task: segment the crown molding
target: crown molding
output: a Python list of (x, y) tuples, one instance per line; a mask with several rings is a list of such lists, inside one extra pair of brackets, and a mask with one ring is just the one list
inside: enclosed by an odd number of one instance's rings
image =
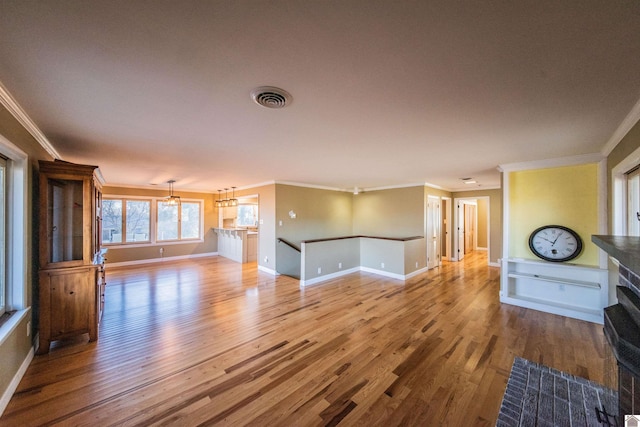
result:
[(624, 137), (640, 120), (640, 99), (638, 101), (618, 127), (602, 149), (601, 154), (606, 157), (610, 154)]
[(428, 184), (422, 183), (413, 183), (411, 184), (405, 184), (395, 185), (376, 187), (368, 188), (364, 188), (360, 189), (361, 191), (365, 192), (377, 191), (393, 189), (405, 188), (416, 187), (423, 187), (427, 185)]
[(451, 190), (452, 193), (473, 192), (479, 192), (487, 190), (498, 190), (503, 189), (499, 186), (475, 186), (477, 187), (467, 188), (463, 188)]
[(243, 186), (236, 187), (236, 190), (243, 190), (266, 186), (271, 185), (275, 185), (277, 181), (271, 180), (273, 181), (267, 181), (259, 183), (254, 184), (250, 184)]
[[(166, 192), (170, 189), (167, 187), (163, 187), (160, 185), (139, 185), (125, 184), (111, 183), (107, 183), (102, 185), (104, 187), (113, 188), (111, 189), (123, 188), (145, 190), (149, 190), (162, 191)], [(184, 193), (190, 193), (209, 194), (213, 195), (217, 194), (217, 191), (192, 189), (182, 189), (184, 188), (177, 189), (173, 188), (175, 192)]]
[(54, 159), (62, 159), (60, 155), (52, 145), (44, 134), (33, 121), (6, 88), (0, 81), (0, 102), (11, 114), (34, 138)]
[(326, 190), (333, 191), (345, 191), (349, 192), (351, 191), (340, 188), (310, 184), (301, 183), (288, 181), (274, 181), (275, 184), (288, 185), (293, 186), (310, 188)]
[(580, 155), (556, 158), (524, 162), (505, 164), (499, 165), (497, 169), (501, 172), (509, 172), (534, 169), (539, 169), (586, 164), (599, 162), (606, 157), (600, 153), (591, 153)]
[(454, 190), (434, 184), (427, 182), (426, 183), (425, 181), (424, 186), (429, 187), (435, 189), (451, 192)]

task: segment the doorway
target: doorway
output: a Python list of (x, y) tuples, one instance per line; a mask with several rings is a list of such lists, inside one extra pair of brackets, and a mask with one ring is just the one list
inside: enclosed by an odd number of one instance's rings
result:
[(441, 202), (439, 197), (433, 196), (427, 196), (427, 211), (426, 231), (425, 235), (427, 240), (427, 269), (431, 269), (440, 266), (441, 256)]
[(477, 250), (477, 205), (472, 202), (467, 203), (463, 203), (464, 227), (463, 226), (464, 234), (464, 248), (463, 252), (465, 255)]
[(491, 263), (490, 244), (490, 225), (489, 221), (490, 215), (490, 199), (487, 195), (482, 197), (466, 198), (455, 198), (453, 205), (456, 211), (453, 217), (454, 223), (453, 228), (454, 232), (452, 241), (454, 246), (451, 261), (462, 261), (466, 255), (478, 250), (488, 250), (487, 262)]
[(452, 217), (452, 199), (448, 197), (441, 197), (441, 259), (449, 261), (453, 260), (452, 253), (451, 229), (453, 224)]

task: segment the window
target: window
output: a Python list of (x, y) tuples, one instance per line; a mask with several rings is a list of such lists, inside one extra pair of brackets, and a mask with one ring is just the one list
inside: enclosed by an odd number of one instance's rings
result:
[(108, 244), (150, 242), (150, 211), (151, 201), (141, 200), (105, 199), (103, 200), (102, 235), (103, 243)]
[(0, 258), (2, 265), (0, 298), (2, 302), (0, 310), (5, 311), (16, 311), (21, 314), (17, 316), (12, 316), (10, 322), (16, 323), (27, 314), (29, 309), (27, 274), (29, 263), (29, 256), (37, 258), (37, 249), (29, 247), (27, 237), (27, 226), (29, 215), (28, 202), (28, 156), (22, 150), (0, 135), (0, 156), (2, 160), (2, 178), (1, 191), (2, 207), (0, 215), (0, 223), (3, 229), (0, 247)]
[(627, 235), (632, 236), (640, 236), (640, 165), (627, 173)]
[(123, 217), (122, 214), (122, 200), (115, 200), (103, 199), (102, 214), (102, 234), (103, 232), (102, 240), (104, 244), (113, 243), (122, 243), (122, 231), (123, 227), (122, 222)]
[(168, 205), (164, 199), (128, 199), (124, 197), (104, 197), (102, 208), (102, 242), (107, 245), (148, 244), (160, 242), (202, 239), (202, 216), (203, 205), (202, 201), (183, 201), (178, 205)]
[(126, 242), (150, 242), (150, 208), (151, 204), (149, 201), (127, 200), (126, 203), (126, 219), (125, 223), (126, 237)]
[(258, 204), (239, 204), (237, 212), (237, 226), (253, 227), (257, 226), (258, 216)]
[(5, 158), (0, 156), (0, 316), (5, 313), (6, 299), (6, 261), (7, 245), (6, 232), (5, 234), (7, 220), (6, 197), (7, 192), (6, 177), (7, 162)]
[(157, 201), (157, 241), (182, 240), (197, 239), (201, 238), (201, 222), (202, 202), (190, 202), (184, 201), (177, 205), (170, 205), (163, 201)]

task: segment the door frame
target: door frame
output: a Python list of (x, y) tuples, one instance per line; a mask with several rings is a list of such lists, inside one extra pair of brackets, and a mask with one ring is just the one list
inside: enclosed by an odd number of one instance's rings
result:
[[(425, 227), (425, 235), (427, 247), (426, 254), (427, 257), (426, 264), (427, 269), (435, 268), (441, 266), (442, 254), (442, 247), (441, 243), (442, 235), (442, 219), (441, 210), (442, 198), (438, 196), (427, 195), (425, 212), (426, 216)], [(429, 204), (432, 202), (437, 204), (436, 212), (437, 217), (433, 225), (436, 237), (436, 243), (437, 245), (436, 254), (431, 254), (431, 240), (428, 232), (429, 230), (430, 215)], [(435, 261), (430, 266), (429, 259), (430, 256), (434, 256)]]
[(452, 255), (452, 238), (451, 240), (452, 232), (452, 225), (454, 221), (452, 221), (452, 197), (441, 197), (441, 201), (442, 207), (445, 212), (445, 218), (441, 218), (445, 235), (444, 240), (444, 248), (441, 247), (441, 259), (444, 260), (451, 261), (455, 259)]
[[(453, 239), (451, 239), (453, 244), (453, 252), (451, 256), (451, 261), (460, 261), (461, 259), (459, 255), (459, 211), (456, 209), (459, 209), (460, 205), (465, 203), (465, 201), (469, 201), (486, 200), (487, 204), (487, 216), (486, 220), (487, 238), (487, 264), (491, 266), (491, 231), (490, 227), (491, 209), (490, 196), (477, 196), (475, 197), (464, 197), (454, 198), (453, 202), (453, 206), (455, 206), (456, 212), (452, 217), (454, 221), (453, 228)], [(477, 220), (476, 222), (476, 231), (477, 229)], [(477, 242), (477, 235), (476, 240)]]

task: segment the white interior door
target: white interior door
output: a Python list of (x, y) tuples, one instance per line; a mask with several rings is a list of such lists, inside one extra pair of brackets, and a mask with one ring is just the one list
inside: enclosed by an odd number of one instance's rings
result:
[(464, 223), (465, 239), (464, 250), (464, 254), (468, 254), (476, 249), (476, 219), (477, 217), (476, 206), (471, 204), (464, 204), (464, 213), (465, 219)]
[(464, 260), (465, 235), (465, 211), (463, 202), (458, 202), (457, 207), (457, 257), (458, 261)]
[(637, 168), (627, 174), (627, 235), (632, 236), (640, 236), (640, 168)]
[(452, 215), (451, 211), (452, 207), (451, 198), (442, 197), (441, 200), (441, 259), (449, 260), (453, 260), (451, 245), (452, 247), (451, 235), (452, 237), (451, 229), (453, 222), (451, 219)]
[(441, 223), (440, 216), (440, 199), (437, 197), (429, 196), (427, 204), (427, 231), (426, 235), (427, 243), (427, 268), (429, 269), (434, 268), (439, 266), (441, 257), (440, 252)]

